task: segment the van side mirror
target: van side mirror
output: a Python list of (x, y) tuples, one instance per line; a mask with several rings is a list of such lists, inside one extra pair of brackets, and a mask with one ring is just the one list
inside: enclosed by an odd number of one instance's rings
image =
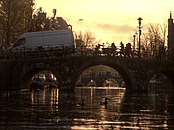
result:
[(72, 30), (72, 24), (71, 26), (69, 23), (68, 28)]

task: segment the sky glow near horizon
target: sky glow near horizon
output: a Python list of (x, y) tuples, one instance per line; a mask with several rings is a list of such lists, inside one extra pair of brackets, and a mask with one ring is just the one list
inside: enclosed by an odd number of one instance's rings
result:
[[(67, 22), (73, 26), (73, 31), (80, 31), (84, 32), (88, 30), (95, 34), (96, 38), (103, 43), (109, 42), (110, 43), (115, 42), (118, 46), (121, 41), (125, 44), (130, 42), (130, 37), (134, 35), (137, 30), (138, 23), (137, 18), (142, 17), (143, 18), (142, 25), (143, 26), (142, 33), (145, 31), (146, 27), (149, 23), (154, 24), (161, 24), (166, 23), (169, 17), (170, 11), (173, 11), (173, 17), (174, 15), (174, 0), (51, 0), (47, 1), (43, 0), (35, 0), (36, 6), (35, 8), (43, 7), (43, 10), (48, 13), (48, 16), (51, 17), (52, 15), (52, 9), (57, 9), (57, 16), (63, 17)], [(80, 22), (79, 19), (84, 19)]]

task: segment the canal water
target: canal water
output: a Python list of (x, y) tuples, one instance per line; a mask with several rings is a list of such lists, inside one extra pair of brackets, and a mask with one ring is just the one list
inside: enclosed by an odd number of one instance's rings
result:
[[(161, 86), (151, 86), (148, 92), (140, 92), (128, 91), (124, 88), (116, 87), (77, 87), (73, 92), (67, 91), (61, 91), (55, 88), (56, 89), (43, 88), (45, 89), (30, 92), (29, 90), (25, 90), (9, 92), (0, 92), (0, 130), (68, 130), (121, 130), (125, 129), (130, 130), (174, 130), (174, 102), (173, 89), (166, 88)], [(105, 101), (106, 97), (108, 99)]]

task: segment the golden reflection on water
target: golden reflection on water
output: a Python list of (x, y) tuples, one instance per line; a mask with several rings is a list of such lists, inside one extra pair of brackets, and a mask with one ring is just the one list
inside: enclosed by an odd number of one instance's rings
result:
[(53, 89), (51, 92), (50, 99), (51, 97), (51, 103), (50, 107), (51, 111), (58, 111), (59, 99), (59, 89)]
[(37, 91), (32, 91), (31, 94), (31, 102), (32, 106), (45, 106), (43, 105), (49, 106), (51, 112), (52, 111), (58, 111), (59, 99), (59, 89), (50, 89), (52, 90), (46, 89), (41, 90), (43, 91), (35, 90)]
[[(156, 129), (160, 128), (164, 129), (168, 129), (168, 113), (167, 109), (168, 101), (168, 96), (161, 97), (157, 94), (150, 92), (147, 97), (142, 96), (138, 95), (127, 95), (125, 88), (113, 87), (77, 87), (73, 95), (70, 94), (71, 99), (74, 95), (74, 97), (71, 101), (73, 102), (70, 106), (66, 94), (61, 94), (61, 90), (60, 92), (59, 89), (53, 89), (49, 90), (44, 88), (43, 92), (37, 91), (33, 91), (31, 94), (31, 104), (34, 106), (46, 105), (50, 112), (56, 112), (67, 111), (67, 115), (71, 114), (71, 119), (67, 118), (66, 121), (71, 122), (73, 125), (69, 129), (76, 130), (82, 130), (109, 129), (119, 130), (120, 129), (138, 129), (149, 130), (152, 128)], [(108, 103), (107, 107), (103, 105), (99, 105), (102, 100), (103, 102), (106, 97), (108, 98)], [(82, 100), (83, 98), (85, 102), (85, 106), (77, 106), (76, 103)], [(162, 109), (164, 109), (164, 114), (158, 114), (157, 112), (159, 108), (157, 108), (158, 106)], [(161, 104), (157, 104), (160, 102), (157, 100), (163, 100)], [(62, 103), (66, 105), (66, 107), (61, 107)], [(125, 102), (125, 98), (130, 99)], [(121, 111), (121, 109), (125, 110), (125, 112)], [(126, 106), (131, 108), (124, 108)], [(142, 98), (148, 98), (145, 100)], [(76, 115), (72, 115), (73, 112)], [(61, 120), (60, 118), (55, 120)]]
[[(74, 119), (75, 122), (81, 122), (79, 123), (84, 125), (76, 125), (71, 127), (72, 130), (77, 130), (75, 129), (82, 130), (86, 130), (91, 129), (89, 130), (104, 129), (115, 129), (114, 126), (116, 124), (121, 124), (121, 122), (119, 122), (120, 112), (120, 108), (123, 101), (126, 89), (125, 88), (115, 87), (110, 87), (106, 86), (108, 87), (80, 87), (76, 89), (76, 93), (79, 93), (79, 99), (82, 98), (86, 100), (87, 105), (92, 105), (94, 106), (92, 111), (95, 111), (97, 117), (95, 118), (97, 119), (90, 119), (86, 118), (78, 119)], [(108, 97), (108, 104), (106, 109), (106, 106), (102, 105), (99, 104), (100, 101), (104, 101), (105, 96), (106, 97)], [(110, 121), (110, 115), (114, 116), (113, 117), (113, 121)], [(89, 98), (88, 93), (90, 93), (90, 100), (87, 98)]]

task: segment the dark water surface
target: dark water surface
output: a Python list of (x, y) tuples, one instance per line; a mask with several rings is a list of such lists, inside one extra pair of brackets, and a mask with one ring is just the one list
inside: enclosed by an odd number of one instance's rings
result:
[[(125, 129), (134, 130), (138, 129), (147, 130), (174, 130), (174, 97), (173, 91), (167, 90), (163, 88), (155, 88), (149, 89), (149, 92), (145, 92), (141, 93), (139, 92), (127, 91), (123, 88), (113, 87), (94, 88), (90, 87), (85, 87), (81, 88), (76, 88), (74, 92), (62, 91), (57, 90), (59, 89), (51, 89), (46, 88), (42, 90), (30, 92), (29, 90), (25, 90), (14, 92), (0, 92), (0, 130), (58, 130), (56, 129), (64, 130), (76, 130), (80, 129), (87, 130), (118, 130)], [(108, 98), (108, 105), (101, 105), (101, 101), (103, 103), (106, 97)], [(84, 99), (84, 106), (82, 103), (81, 99)]]

